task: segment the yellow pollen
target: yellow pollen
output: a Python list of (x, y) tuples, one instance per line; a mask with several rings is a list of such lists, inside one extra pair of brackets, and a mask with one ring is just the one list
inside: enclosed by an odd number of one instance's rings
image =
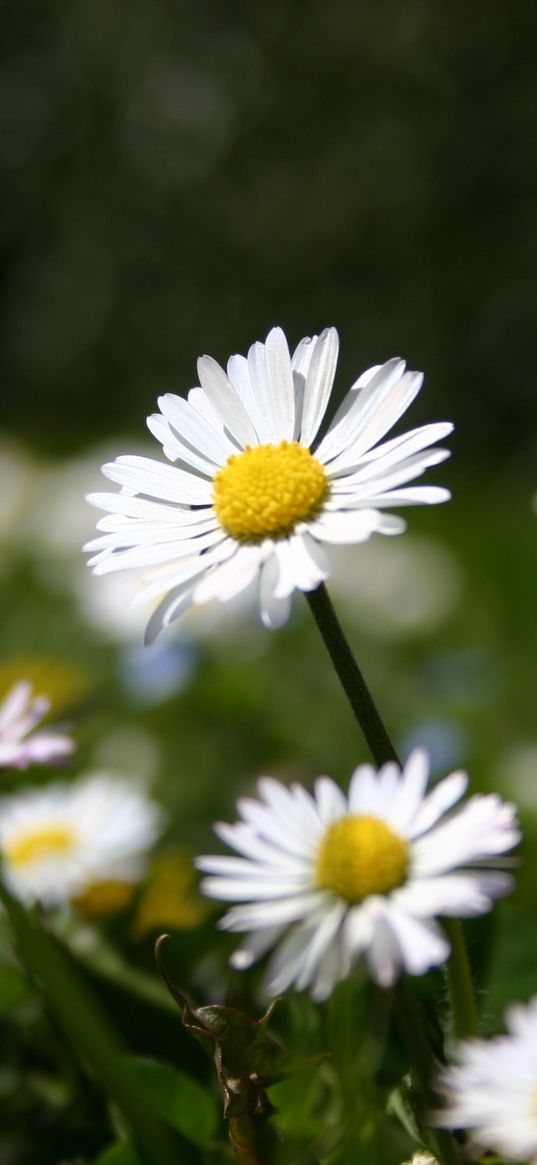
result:
[(332, 891), (352, 904), (356, 904), (373, 894), (386, 894), (404, 883), (408, 866), (409, 854), (407, 843), (400, 837), (381, 819), (366, 815), (355, 815), (340, 819), (328, 829), (322, 841), (316, 864), (316, 881), (319, 888)]
[(37, 828), (20, 835), (5, 847), (5, 856), (8, 862), (17, 866), (23, 866), (68, 852), (73, 847), (74, 839), (73, 831), (69, 827), (62, 825), (53, 825)]
[(324, 467), (307, 449), (296, 442), (284, 441), (277, 445), (271, 444), (246, 448), (241, 454), (229, 456), (225, 466), (216, 473), (213, 482), (213, 505), (219, 521), (228, 534), (240, 541), (256, 542), (266, 538), (280, 539), (290, 534), (297, 523), (311, 519), (319, 509), (326, 495), (327, 483)]

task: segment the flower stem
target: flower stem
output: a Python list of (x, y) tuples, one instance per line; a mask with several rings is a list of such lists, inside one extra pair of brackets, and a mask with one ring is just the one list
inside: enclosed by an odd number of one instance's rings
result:
[(478, 1019), (472, 975), (466, 947), (460, 922), (456, 919), (444, 919), (443, 924), (451, 944), (451, 954), (447, 964), (447, 976), (451, 1002), (453, 1022), (453, 1034), (460, 1039), (474, 1038), (478, 1033)]
[(389, 761), (399, 762), (395, 748), (385, 727), (360, 669), (348, 644), (325, 586), (321, 584), (316, 590), (306, 593), (306, 597), (318, 628), (343, 688), (377, 765), (380, 766)]

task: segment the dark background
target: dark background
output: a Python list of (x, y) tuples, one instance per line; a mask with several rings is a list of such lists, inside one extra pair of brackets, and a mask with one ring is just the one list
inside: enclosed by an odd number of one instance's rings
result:
[(2, 369), (5, 425), (43, 448), (68, 451), (113, 430), (138, 429), (160, 390), (183, 391), (195, 381), (194, 358), (205, 350), (223, 361), (280, 322), (292, 341), (335, 323), (342, 336), (340, 391), (359, 370), (399, 352), (427, 374), (427, 398), (413, 419), (447, 417), (457, 421), (459, 445), (468, 461), (508, 463), (533, 455), (535, 294), (537, 288), (536, 139), (537, 73), (529, 3), (410, 0), (238, 3), (86, 0), (18, 2), (3, 4), (0, 144), (5, 202), (0, 227), (4, 263)]

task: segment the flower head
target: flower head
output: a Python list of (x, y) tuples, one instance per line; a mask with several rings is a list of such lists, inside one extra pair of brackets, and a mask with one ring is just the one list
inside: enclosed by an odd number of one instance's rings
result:
[(49, 710), (50, 702), (47, 698), (34, 696), (29, 681), (20, 681), (10, 691), (0, 706), (0, 767), (23, 769), (34, 763), (54, 765), (60, 762), (74, 750), (75, 745), (71, 738), (64, 734), (48, 730), (32, 731)]
[(483, 1150), (494, 1150), (500, 1155), (535, 1164), (537, 1160), (537, 996), (525, 1007), (516, 1004), (508, 1009), (506, 1017), (509, 1034), (490, 1039), (459, 1043), (455, 1052), (456, 1063), (445, 1070), (440, 1079), (440, 1089), (445, 1095), (446, 1107), (436, 1116), (436, 1123), (451, 1128), (471, 1130), (471, 1141)]
[(46, 905), (58, 904), (83, 895), (91, 886), (108, 881), (134, 882), (139, 878), (143, 868), (145, 853), (156, 838), (160, 823), (160, 811), (141, 790), (125, 779), (104, 774), (91, 774), (71, 784), (59, 783), (43, 789), (28, 789), (0, 801), (0, 850), (5, 878), (15, 895), (28, 902), (39, 900)]
[(495, 795), (475, 796), (446, 818), (466, 790), (467, 776), (461, 772), (452, 773), (427, 794), (429, 759), (423, 750), (413, 751), (402, 771), (393, 762), (376, 771), (366, 763), (353, 773), (347, 798), (329, 777), (318, 777), (313, 796), (298, 784), (288, 788), (269, 777), (259, 779), (259, 800), (244, 798), (238, 802), (242, 820), (235, 825), (217, 824), (216, 834), (241, 856), (202, 856), (196, 865), (208, 875), (201, 887), (208, 896), (235, 903), (219, 924), (225, 929), (249, 933), (245, 943), (232, 956), (232, 965), (243, 970), (277, 943), (279, 948), (270, 966), (267, 986), (270, 994), (280, 994), (293, 984), (299, 989), (309, 987), (315, 999), (325, 999), (361, 958), (374, 979), (382, 986), (391, 986), (402, 971), (418, 975), (447, 960), (449, 944), (435, 917), (480, 915), (490, 909), (493, 900), (510, 890), (510, 876), (494, 867), (498, 858), (519, 841), (515, 809)]
[(447, 489), (408, 484), (449, 455), (447, 450), (430, 447), (453, 430), (450, 422), (427, 425), (379, 444), (418, 394), (423, 374), (405, 370), (404, 360), (392, 359), (363, 373), (349, 390), (324, 436), (318, 438), (332, 388), (338, 353), (338, 336), (334, 327), (302, 340), (291, 358), (283, 330), (274, 327), (264, 344), (255, 342), (247, 356), (232, 355), (225, 371), (207, 355), (198, 360), (199, 385), (185, 399), (169, 393), (159, 399), (160, 412), (149, 417), (148, 425), (172, 465), (141, 456), (122, 456), (102, 468), (106, 476), (121, 486), (119, 493), (90, 494), (88, 500), (108, 513), (97, 525), (103, 533), (84, 548), (98, 552), (89, 562), (97, 574), (133, 567), (149, 571), (138, 600), (161, 599), (146, 630), (149, 641), (193, 604), (233, 598), (259, 576), (261, 616), (266, 626), (277, 627), (288, 618), (293, 590), (312, 591), (331, 574), (325, 546), (364, 542), (374, 533), (398, 534), (406, 527), (401, 518), (385, 512), (386, 508), (447, 500)]

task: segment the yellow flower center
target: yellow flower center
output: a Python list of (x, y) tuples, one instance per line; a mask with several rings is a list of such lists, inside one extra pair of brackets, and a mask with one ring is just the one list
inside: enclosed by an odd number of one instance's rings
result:
[(36, 828), (25, 833), (16, 838), (5, 846), (5, 856), (8, 862), (16, 866), (23, 866), (68, 852), (73, 847), (74, 839), (73, 831), (67, 826), (58, 824)]
[(271, 444), (246, 448), (241, 454), (229, 456), (225, 466), (215, 473), (213, 503), (218, 519), (228, 534), (239, 541), (256, 542), (266, 538), (284, 538), (291, 532), (297, 523), (312, 518), (319, 509), (327, 491), (327, 482), (324, 467), (307, 449), (296, 442), (284, 441), (277, 445)]
[(319, 888), (330, 890), (355, 905), (373, 894), (387, 894), (405, 881), (409, 857), (408, 844), (400, 837), (381, 819), (366, 815), (355, 815), (340, 819), (328, 829), (322, 841), (316, 864), (316, 881)]

